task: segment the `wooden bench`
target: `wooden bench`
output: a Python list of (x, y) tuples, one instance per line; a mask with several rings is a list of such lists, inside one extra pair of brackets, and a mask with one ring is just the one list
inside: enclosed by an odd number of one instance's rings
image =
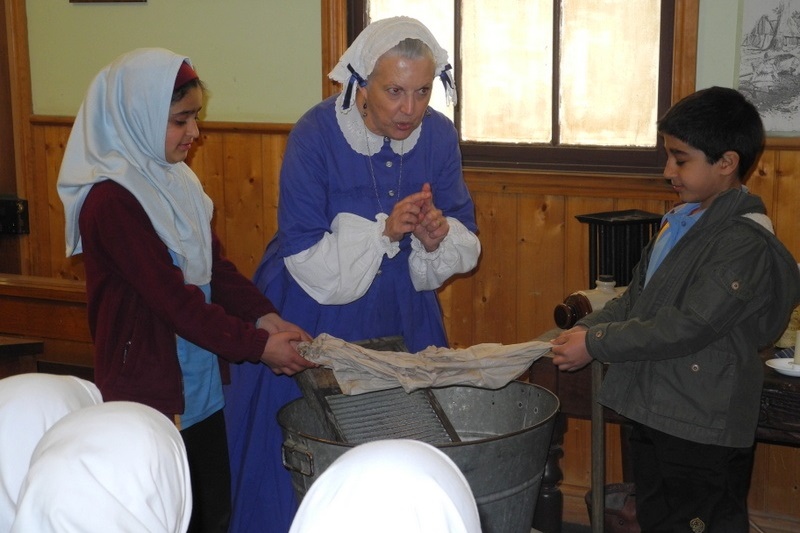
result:
[(43, 352), (44, 342), (38, 339), (33, 339), (0, 335), (0, 378), (6, 377), (17, 374), (36, 371), (36, 367), (35, 358)]
[(40, 352), (34, 356), (35, 362), (19, 368), (19, 372), (34, 371), (76, 375), (85, 378), (93, 376), (92, 342), (88, 324), (85, 285), (83, 281), (10, 274), (0, 274), (0, 314), (3, 318), (0, 322), (0, 335), (38, 340), (42, 343)]

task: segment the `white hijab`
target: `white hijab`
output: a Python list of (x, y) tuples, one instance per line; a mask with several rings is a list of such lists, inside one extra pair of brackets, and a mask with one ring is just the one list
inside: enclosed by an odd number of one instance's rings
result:
[(187, 530), (192, 508), (191, 483), (184, 444), (178, 431), (167, 417), (146, 405), (132, 402), (114, 401), (78, 410), (64, 417), (45, 434), (33, 454), (29, 471), (20, 492), (17, 515), (11, 533), (97, 533), (118, 532), (181, 533)]
[(103, 69), (94, 79), (79, 110), (66, 148), (57, 183), (58, 192), (64, 205), (66, 224), (66, 255), (70, 256), (83, 252), (78, 220), (83, 203), (93, 184), (106, 180), (114, 180), (131, 192), (143, 207), (162, 241), (178, 256), (179, 265), (188, 284), (203, 285), (211, 280), (211, 220), (213, 205), (193, 171), (184, 163), (171, 164), (166, 160), (165, 143), (171, 96), (180, 64), (190, 59), (164, 49), (144, 48), (124, 54)]
[(479, 533), (481, 529), (477, 506), (467, 480), (451, 459), (438, 449), (424, 442), (413, 440), (385, 440), (366, 443), (349, 450), (333, 462), (312, 485), (303, 499), (289, 533), (375, 533)]
[(0, 533), (8, 533), (14, 518), (20, 488), (27, 471), (33, 451), (41, 438), (52, 425), (69, 413), (81, 408), (102, 403), (101, 393), (93, 383), (75, 377), (33, 373), (12, 376), (0, 380)]

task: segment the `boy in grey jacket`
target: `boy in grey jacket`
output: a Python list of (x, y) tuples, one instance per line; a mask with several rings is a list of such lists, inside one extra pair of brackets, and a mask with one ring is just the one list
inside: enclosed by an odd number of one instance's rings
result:
[(793, 308), (800, 303), (800, 274), (796, 260), (776, 238), (761, 198), (748, 193), (744, 183), (764, 144), (764, 130), (757, 110), (737, 90), (714, 87), (693, 93), (673, 106), (657, 123), (668, 157), (664, 173), (683, 202), (664, 216), (660, 232), (645, 249), (625, 293), (553, 340), (553, 363), (566, 372), (577, 370), (595, 359), (609, 364), (598, 401), (632, 421), (630, 448), (636, 486), (637, 517), (643, 532), (748, 532), (747, 500), (763, 377), (759, 349), (770, 345), (783, 333)]

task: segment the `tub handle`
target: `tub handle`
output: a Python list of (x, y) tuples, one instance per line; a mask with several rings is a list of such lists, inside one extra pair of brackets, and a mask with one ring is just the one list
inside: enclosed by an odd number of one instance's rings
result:
[(308, 449), (290, 441), (287, 441), (282, 444), (282, 460), (284, 467), (292, 471), (297, 472), (305, 476), (312, 476), (314, 472), (314, 464), (313, 455)]

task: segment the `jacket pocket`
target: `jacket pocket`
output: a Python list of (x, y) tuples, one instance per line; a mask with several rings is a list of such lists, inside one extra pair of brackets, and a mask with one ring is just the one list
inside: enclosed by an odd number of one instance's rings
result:
[(651, 389), (653, 393), (651, 400), (650, 410), (658, 415), (694, 425), (721, 430), (726, 427), (735, 378), (735, 368), (730, 355), (725, 353), (705, 351), (701, 353), (652, 365)]
[(689, 306), (696, 314), (717, 331), (723, 330), (729, 323), (738, 320), (739, 311), (745, 303), (751, 301), (755, 293), (751, 282), (728, 268), (723, 267), (713, 271), (708, 282), (695, 291), (689, 300)]

